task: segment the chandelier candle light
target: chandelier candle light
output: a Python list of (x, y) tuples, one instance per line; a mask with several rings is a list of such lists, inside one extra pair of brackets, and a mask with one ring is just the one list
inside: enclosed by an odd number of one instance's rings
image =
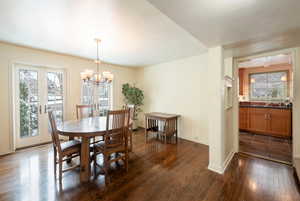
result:
[(97, 57), (95, 61), (95, 62), (97, 66), (97, 72), (95, 73), (94, 74), (92, 70), (85, 70), (85, 71), (80, 73), (81, 77), (81, 79), (85, 82), (91, 82), (95, 85), (98, 85), (102, 83), (104, 84), (107, 83), (111, 83), (113, 79), (113, 75), (111, 72), (105, 71), (102, 74), (100, 71), (100, 66), (101, 62), (99, 58), (99, 43), (102, 41), (99, 39), (95, 39), (97, 46)]

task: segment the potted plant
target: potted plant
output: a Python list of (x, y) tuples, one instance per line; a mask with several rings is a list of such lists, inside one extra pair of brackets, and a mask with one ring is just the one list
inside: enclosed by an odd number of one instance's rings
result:
[(144, 99), (144, 95), (142, 90), (134, 86), (135, 85), (131, 86), (131, 85), (127, 83), (122, 85), (122, 93), (124, 96), (124, 101), (126, 105), (132, 105), (134, 106), (134, 110), (133, 121), (134, 119), (133, 125), (133, 129), (136, 129), (137, 127), (138, 114), (142, 111), (141, 107), (143, 104)]

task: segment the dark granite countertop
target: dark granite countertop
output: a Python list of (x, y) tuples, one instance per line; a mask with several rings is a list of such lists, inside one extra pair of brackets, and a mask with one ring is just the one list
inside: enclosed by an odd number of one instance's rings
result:
[(245, 108), (264, 108), (279, 109), (292, 109), (292, 107), (290, 106), (280, 106), (264, 105), (240, 105), (240, 107)]

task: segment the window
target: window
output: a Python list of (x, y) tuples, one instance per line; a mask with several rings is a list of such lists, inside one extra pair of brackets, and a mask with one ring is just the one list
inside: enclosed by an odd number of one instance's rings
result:
[(81, 100), (81, 104), (93, 104), (93, 85), (91, 83), (87, 82), (83, 82), (82, 85)]
[(83, 82), (82, 87), (82, 92), (81, 103), (84, 104), (95, 104), (96, 106), (96, 110), (97, 110), (96, 114), (98, 114), (101, 116), (106, 114), (106, 111), (111, 109), (112, 107), (112, 83), (108, 84), (101, 84), (97, 87), (94, 87), (93, 84), (87, 82)]
[(64, 100), (63, 81), (63, 72), (47, 72), (47, 77), (48, 97), (48, 110), (56, 111), (55, 112), (56, 121), (61, 122), (63, 121), (63, 110), (64, 112), (63, 106)]
[(287, 78), (288, 74), (287, 71), (283, 71), (279, 72), (275, 72), (259, 73), (251, 74), (249, 75), (250, 87), (250, 99), (253, 100), (285, 100), (288, 96), (288, 87)]

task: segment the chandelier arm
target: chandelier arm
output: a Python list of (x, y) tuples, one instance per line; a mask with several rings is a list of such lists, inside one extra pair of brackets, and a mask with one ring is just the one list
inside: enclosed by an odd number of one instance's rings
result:
[(99, 54), (100, 50), (99, 47), (99, 43), (102, 41), (99, 39), (95, 38), (96, 43), (97, 47), (97, 56), (95, 62), (97, 65), (97, 72), (95, 73), (89, 70), (84, 71), (86, 72), (81, 72), (81, 79), (85, 82), (90, 82), (94, 84), (96, 86), (97, 84), (97, 86), (101, 83), (111, 83), (114, 77), (112, 73), (108, 72), (105, 71), (105, 72), (100, 73), (100, 59)]

